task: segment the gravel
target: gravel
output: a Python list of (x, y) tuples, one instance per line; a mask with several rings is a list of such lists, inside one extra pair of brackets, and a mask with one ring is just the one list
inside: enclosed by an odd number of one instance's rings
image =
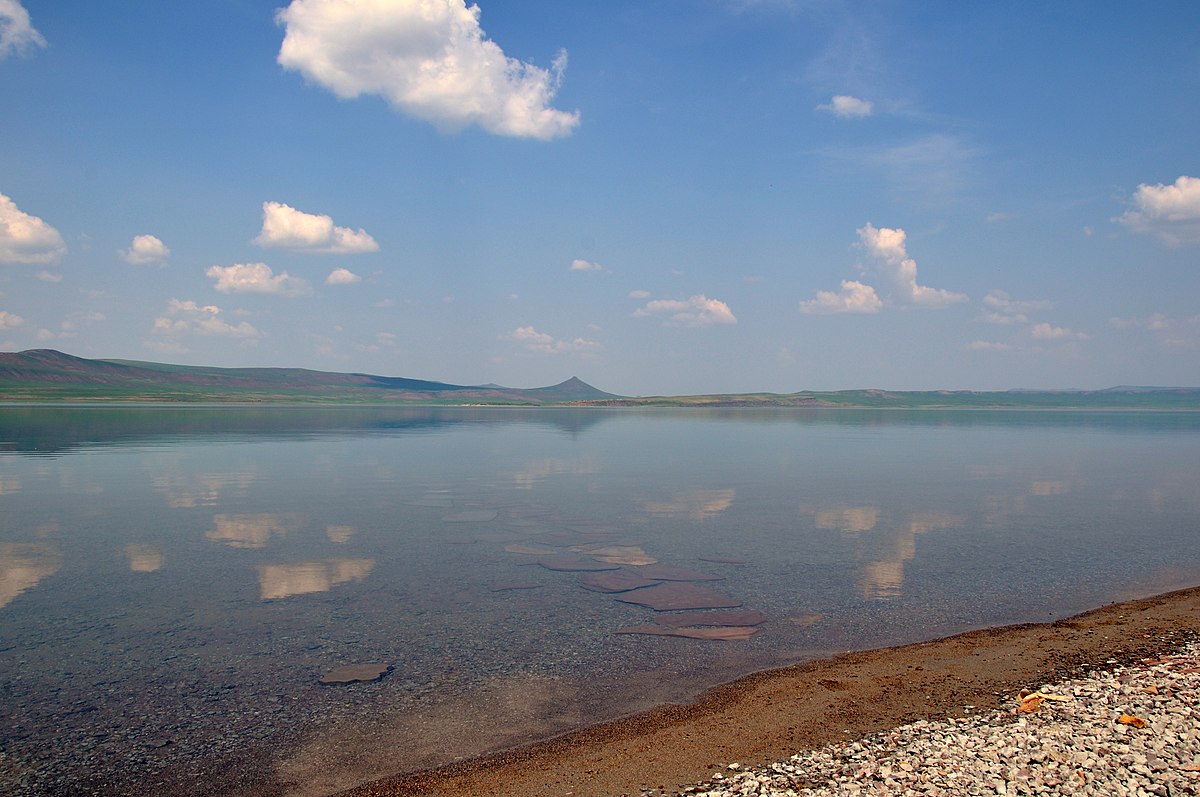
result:
[[(693, 797), (922, 794), (949, 795), (1077, 794), (1082, 795), (1200, 795), (1200, 643), (1191, 643), (1175, 655), (1143, 662), (1140, 666), (1095, 672), (1084, 678), (1043, 685), (1036, 690), (1047, 698), (1022, 701), (1023, 695), (1013, 695), (1009, 707), (986, 714), (935, 722), (920, 721), (862, 739), (795, 755), (788, 760), (753, 769), (731, 762), (709, 780), (674, 792)], [(1035, 703), (1036, 711), (1019, 711)], [(643, 795), (662, 793), (643, 789)]]

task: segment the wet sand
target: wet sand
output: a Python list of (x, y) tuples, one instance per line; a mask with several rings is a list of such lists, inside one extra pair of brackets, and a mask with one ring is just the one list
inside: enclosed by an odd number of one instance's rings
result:
[(1141, 600), (1115, 604), (1064, 620), (983, 630), (903, 647), (853, 653), (750, 676), (709, 691), (691, 705), (666, 705), (642, 714), (571, 733), (547, 741), (434, 770), (387, 778), (340, 793), (344, 797), (403, 795), (549, 797), (617, 797), (654, 789), (668, 792), (711, 776), (718, 768), (734, 761), (749, 766), (784, 759), (798, 751), (858, 737), (916, 720), (960, 717), (1015, 703), (1017, 690), (1118, 663), (1125, 664), (1160, 655), (1200, 635), (1200, 587)]

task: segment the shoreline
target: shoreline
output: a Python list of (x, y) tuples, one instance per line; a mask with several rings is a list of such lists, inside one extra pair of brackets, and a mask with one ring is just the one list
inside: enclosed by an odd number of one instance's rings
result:
[(854, 739), (915, 721), (975, 716), (1012, 703), (1018, 690), (1104, 668), (1135, 663), (1170, 652), (1200, 636), (1200, 586), (1138, 600), (1116, 603), (1053, 622), (989, 628), (899, 647), (856, 652), (757, 673), (708, 690), (690, 704), (667, 704), (636, 715), (566, 733), (550, 739), (429, 770), (394, 775), (336, 793), (341, 797), (380, 797), (402, 795), (549, 797), (612, 797), (652, 790), (667, 794), (707, 778), (727, 763), (755, 766), (786, 759), (799, 751)]

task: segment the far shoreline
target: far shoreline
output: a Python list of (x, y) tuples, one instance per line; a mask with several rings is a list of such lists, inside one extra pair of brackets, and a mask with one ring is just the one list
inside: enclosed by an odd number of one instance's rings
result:
[[(1115, 603), (1052, 622), (987, 628), (902, 646), (855, 652), (756, 673), (710, 689), (691, 703), (661, 705), (644, 713), (577, 730), (550, 739), (429, 770), (399, 774), (336, 793), (340, 797), (384, 797), (418, 795), (453, 797), (486, 794), (496, 797), (615, 797), (648, 789), (666, 789), (666, 793), (708, 777), (730, 762), (750, 766), (785, 759), (798, 751), (861, 737), (917, 720), (967, 716), (1015, 704), (1016, 691), (1074, 675), (1160, 656), (1200, 636), (1200, 585), (1141, 599)], [(287, 794), (309, 793), (285, 788)]]

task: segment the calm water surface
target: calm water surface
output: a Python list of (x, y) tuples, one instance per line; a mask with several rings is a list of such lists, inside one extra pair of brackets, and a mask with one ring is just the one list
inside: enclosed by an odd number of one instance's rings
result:
[[(446, 762), (675, 700), (751, 671), (845, 650), (914, 641), (983, 626), (1058, 618), (1109, 602), (1200, 583), (1200, 413), (783, 410), (661, 411), (478, 409), (12, 407), (0, 412), (0, 791), (19, 794), (221, 793), (320, 794), (387, 773)], [(717, 642), (612, 632), (654, 622), (655, 611), (579, 587), (577, 574), (546, 569), (529, 549), (576, 555), (598, 546), (639, 549), (645, 557), (721, 578), (704, 585), (768, 618), (749, 641)], [(381, 682), (322, 686), (317, 679), (339, 665), (366, 662), (395, 666)]]

